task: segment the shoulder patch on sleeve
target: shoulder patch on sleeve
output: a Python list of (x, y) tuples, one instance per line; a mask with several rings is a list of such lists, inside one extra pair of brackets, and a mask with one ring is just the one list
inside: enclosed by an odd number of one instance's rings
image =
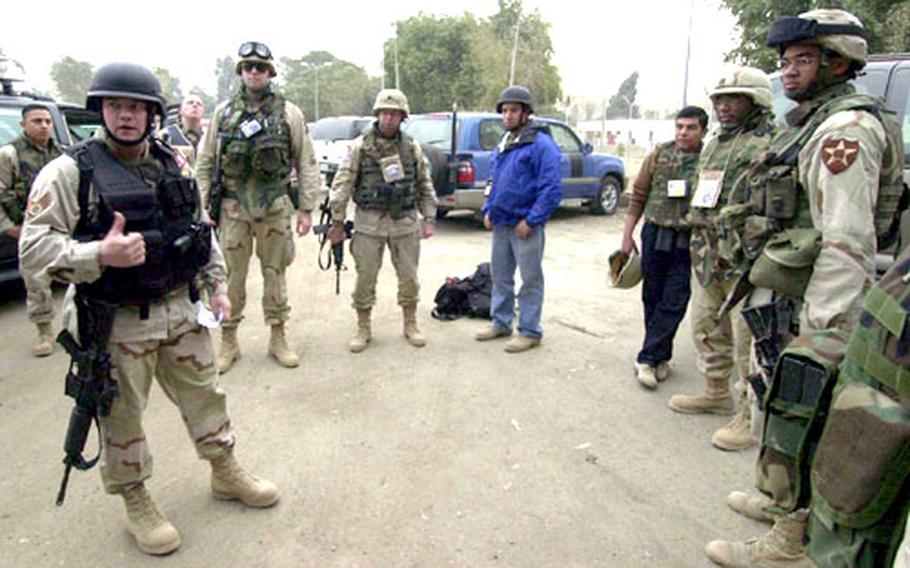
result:
[(849, 140), (845, 138), (829, 138), (822, 143), (821, 152), (821, 158), (825, 166), (835, 175), (847, 170), (857, 159), (860, 148), (860, 142), (857, 140)]
[(50, 192), (45, 192), (37, 199), (30, 199), (26, 207), (26, 218), (30, 220), (36, 217), (51, 205), (52, 198)]

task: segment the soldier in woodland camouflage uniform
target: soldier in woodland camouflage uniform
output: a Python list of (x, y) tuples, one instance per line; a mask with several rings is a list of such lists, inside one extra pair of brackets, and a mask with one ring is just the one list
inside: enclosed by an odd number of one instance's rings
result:
[(621, 250), (628, 255), (635, 247), (632, 231), (643, 214), (645, 222), (641, 232), (641, 264), (643, 276), (642, 298), (644, 303), (645, 337), (635, 363), (636, 375), (640, 383), (647, 388), (656, 388), (658, 383), (668, 377), (674, 337), (686, 310), (690, 295), (690, 281), (689, 228), (686, 216), (708, 118), (704, 110), (698, 107), (685, 107), (676, 116), (676, 141), (659, 145), (645, 160), (633, 186), (633, 192), (625, 219)]
[[(19, 237), (29, 193), (32, 185), (40, 170), (49, 162), (60, 155), (61, 151), (53, 135), (53, 124), (51, 114), (47, 108), (39, 104), (29, 104), (22, 109), (22, 134), (12, 142), (0, 148), (0, 231), (7, 237), (15, 239)], [(51, 325), (54, 315), (53, 299), (49, 282), (22, 275), (27, 291), (27, 312), (30, 320), (37, 326), (38, 340), (33, 349), (33, 355), (40, 357), (50, 355), (53, 350), (54, 339)]]
[(419, 295), (417, 272), (421, 238), (430, 238), (435, 232), (436, 197), (425, 159), (418, 143), (400, 129), (401, 122), (408, 116), (409, 108), (405, 95), (397, 89), (385, 89), (378, 93), (372, 109), (377, 118), (370, 131), (357, 138), (352, 144), (334, 180), (330, 205), (334, 222), (328, 234), (332, 244), (342, 243), (346, 237), (343, 225), (349, 200), (353, 198), (356, 205), (354, 234), (351, 247), (357, 267), (357, 282), (352, 297), (358, 320), (358, 331), (348, 344), (350, 352), (360, 352), (366, 349), (371, 339), (371, 311), (376, 299), (376, 284), (385, 248), (389, 248), (399, 281), (398, 302), (403, 311), (403, 333), (408, 342), (415, 347), (423, 347), (427, 341), (417, 325), (416, 311)]
[[(259, 259), (264, 283), (262, 300), (265, 322), (272, 327), (268, 351), (283, 367), (299, 366), (299, 356), (286, 344), (285, 323), (289, 318), (286, 270), (295, 256), (290, 217), (296, 209), (298, 235), (305, 235), (312, 225), (311, 212), (315, 206), (322, 183), (304, 116), (298, 107), (271, 89), (270, 78), (276, 75), (271, 52), (263, 43), (246, 41), (240, 48), (236, 72), (241, 76), (243, 84), (234, 98), (219, 105), (214, 111), (211, 123), (200, 144), (196, 172), (203, 198), (207, 201), (211, 193), (213, 169), (220, 153), (223, 184), (219, 189), (222, 200), (220, 217), (217, 221), (228, 270), (228, 295), (234, 309), (231, 319), (224, 323), (218, 366), (220, 372), (226, 372), (241, 355), (237, 332), (246, 302), (246, 282), (250, 258), (254, 251)], [(298, 184), (292, 183), (292, 169), (296, 171)]]
[(88, 92), (86, 107), (102, 113), (105, 128), (101, 135), (73, 147), (42, 170), (34, 185), (23, 226), (20, 251), (22, 269), (29, 275), (71, 283), (64, 320), (68, 328), (76, 331), (72, 302), (88, 298), (118, 304), (107, 349), (111, 360), (111, 374), (118, 387), (109, 415), (100, 417), (102, 442), (100, 471), (106, 493), (122, 495), (127, 509), (128, 527), (140, 549), (149, 554), (169, 554), (181, 545), (180, 535), (150, 497), (143, 482), (152, 475), (152, 458), (141, 421), (154, 377), (168, 398), (176, 404), (200, 458), (211, 461), (211, 489), (217, 499), (238, 499), (250, 507), (269, 507), (280, 499), (276, 485), (250, 475), (233, 457), (234, 431), (226, 410), (225, 394), (218, 385), (213, 346), (209, 331), (197, 323), (197, 309), (193, 302), (197, 276), (208, 292), (213, 311), (229, 316), (223, 257), (203, 211), (195, 182), (177, 164), (175, 150), (150, 136), (156, 114), (164, 116), (164, 101), (157, 78), (144, 67), (119, 62), (98, 68)]
[[(740, 242), (745, 255), (754, 261), (747, 275), (753, 285), (774, 294), (770, 306), (778, 322), (790, 319), (789, 310), (778, 307), (799, 304), (798, 329), (778, 330), (782, 343), (789, 332), (807, 336), (820, 332), (848, 332), (854, 328), (862, 310), (862, 298), (874, 283), (874, 260), (878, 238), (886, 235), (894, 220), (897, 202), (902, 192), (902, 146), (896, 122), (879, 100), (857, 94), (848, 81), (866, 64), (867, 50), (864, 27), (855, 16), (840, 10), (814, 10), (795, 17), (779, 18), (770, 29), (767, 44), (779, 50), (783, 86), (787, 96), (800, 104), (787, 115), (788, 128), (774, 138), (766, 155), (752, 171), (749, 203), (730, 203), (725, 211), (744, 216)], [(806, 463), (782, 442), (794, 436), (779, 431), (786, 426), (792, 432), (800, 418), (786, 398), (794, 394), (780, 385), (772, 380), (757, 478), (758, 486), (774, 497), (774, 511), (788, 513), (773, 516), (774, 528), (761, 538), (742, 543), (712, 541), (705, 551), (714, 562), (724, 566), (811, 566), (802, 544), (806, 525), (805, 494), (779, 464), (782, 456)], [(731, 496), (730, 505), (743, 514), (761, 517), (762, 500), (745, 498), (739, 493)], [(811, 382), (787, 381), (790, 372), (781, 373), (783, 384), (794, 384), (812, 395)], [(752, 295), (749, 309), (763, 310)], [(760, 342), (767, 339), (756, 336), (756, 354)]]
[(745, 379), (749, 372), (751, 336), (738, 307), (718, 318), (718, 313), (736, 281), (736, 269), (741, 266), (743, 258), (729, 259), (721, 257), (720, 247), (724, 246), (714, 225), (718, 212), (727, 202), (732, 191), (745, 191), (752, 160), (764, 154), (774, 130), (771, 108), (772, 97), (770, 83), (766, 75), (758, 69), (743, 67), (722, 78), (710, 96), (721, 125), (720, 131), (703, 150), (699, 164), (699, 179), (689, 206), (688, 221), (692, 227), (691, 252), (693, 269), (692, 330), (699, 370), (707, 380), (707, 392), (690, 395), (674, 395), (669, 401), (669, 407), (677, 412), (728, 414), (732, 412), (731, 377), (735, 368), (743, 395), (738, 416), (726, 427), (716, 432), (712, 438), (713, 445), (726, 450), (742, 450), (755, 443), (749, 428), (749, 405), (745, 399)]

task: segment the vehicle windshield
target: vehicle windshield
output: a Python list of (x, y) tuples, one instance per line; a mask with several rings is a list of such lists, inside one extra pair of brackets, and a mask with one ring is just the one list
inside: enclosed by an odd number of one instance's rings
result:
[(449, 150), (451, 146), (451, 118), (443, 116), (441, 117), (413, 117), (409, 119), (403, 127), (404, 131), (419, 142), (430, 145), (442, 150)]
[(373, 119), (367, 118), (349, 118), (334, 117), (319, 119), (313, 126), (311, 133), (314, 140), (325, 140), (329, 141), (346, 140), (352, 140), (356, 138), (367, 128), (371, 125)]
[(21, 132), (21, 108), (6, 108), (0, 108), (0, 146), (4, 145), (14, 140)]

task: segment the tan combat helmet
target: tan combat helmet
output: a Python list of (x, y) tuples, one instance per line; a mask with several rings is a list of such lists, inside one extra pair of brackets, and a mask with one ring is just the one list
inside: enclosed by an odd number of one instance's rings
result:
[(772, 107), (772, 97), (770, 80), (766, 74), (759, 69), (751, 67), (740, 67), (720, 79), (715, 89), (710, 93), (710, 97), (728, 94), (740, 94), (748, 96), (758, 106), (768, 109)]
[(642, 279), (641, 262), (640, 257), (637, 250), (633, 249), (631, 255), (628, 255), (621, 250), (617, 250), (609, 256), (608, 261), (610, 272), (610, 285), (615, 288), (628, 289), (635, 287)]
[(268, 70), (270, 77), (275, 77), (276, 73), (271, 52), (267, 46), (263, 43), (254, 41), (243, 42), (238, 51), (239, 59), (235, 66), (235, 74), (240, 75), (244, 63), (258, 63), (264, 65)]
[(378, 116), (379, 111), (384, 110), (397, 110), (403, 112), (403, 118), (407, 118), (409, 114), (409, 106), (408, 101), (403, 92), (397, 89), (382, 89), (377, 95), (373, 107), (373, 112), (374, 116)]
[(801, 14), (797, 17), (788, 16), (780, 18), (773, 23), (767, 36), (766, 45), (783, 50), (788, 44), (803, 43), (815, 43), (855, 62), (857, 71), (865, 66), (868, 54), (867, 33), (861, 21), (851, 13), (837, 9), (816, 9)]

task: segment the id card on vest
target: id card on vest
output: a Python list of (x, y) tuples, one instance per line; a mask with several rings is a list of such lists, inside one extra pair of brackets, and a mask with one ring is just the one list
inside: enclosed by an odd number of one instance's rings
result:
[(670, 198), (684, 198), (687, 194), (687, 182), (683, 179), (672, 179), (667, 181), (667, 196)]
[(703, 170), (700, 174), (697, 182), (697, 186), (690, 205), (691, 207), (709, 209), (716, 207), (722, 190), (724, 174), (723, 170)]
[(380, 166), (383, 178), (386, 183), (394, 183), (403, 179), (404, 175), (404, 168), (400, 156), (396, 154), (391, 156), (387, 156), (380, 159)]

